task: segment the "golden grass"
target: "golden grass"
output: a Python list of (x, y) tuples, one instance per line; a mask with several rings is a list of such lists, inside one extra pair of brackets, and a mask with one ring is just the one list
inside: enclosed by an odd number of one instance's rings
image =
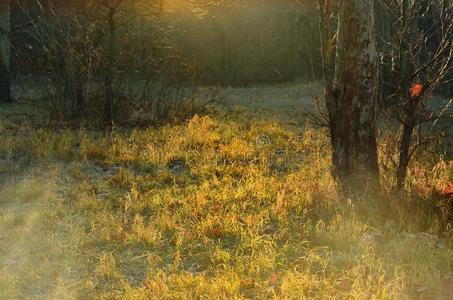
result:
[[(340, 200), (329, 172), (330, 163), (328, 141), (324, 133), (307, 126), (299, 131), (242, 114), (228, 117), (221, 114), (212, 117), (195, 117), (185, 124), (104, 134), (96, 132), (26, 128), (21, 132), (9, 129), (1, 122), (0, 175), (0, 298), (89, 299), (242, 299), (247, 298), (274, 299), (451, 299), (449, 288), (453, 283), (453, 258), (452, 237), (446, 226), (450, 213), (434, 206), (436, 188), (453, 179), (451, 164), (440, 159), (419, 159), (411, 167), (411, 183), (422, 191), (422, 198), (369, 196), (362, 202)], [(389, 174), (393, 171), (388, 152), (382, 150), (384, 186), (392, 185)]]

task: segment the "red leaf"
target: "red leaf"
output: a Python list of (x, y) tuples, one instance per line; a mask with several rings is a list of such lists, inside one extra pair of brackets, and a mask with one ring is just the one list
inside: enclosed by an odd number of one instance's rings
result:
[(278, 275), (274, 272), (275, 273), (271, 273), (269, 279), (269, 284), (271, 285), (275, 285), (277, 283), (278, 279)]
[(421, 93), (423, 89), (423, 85), (419, 84), (420, 83), (416, 83), (412, 85), (409, 91), (410, 93), (411, 98), (414, 99), (420, 96)]
[(447, 187), (443, 189), (442, 193), (444, 197), (448, 198), (453, 199), (453, 183), (450, 183)]

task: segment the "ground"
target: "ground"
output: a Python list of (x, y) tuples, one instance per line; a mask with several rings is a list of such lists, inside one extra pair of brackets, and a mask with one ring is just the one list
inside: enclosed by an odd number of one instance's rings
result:
[[(83, 129), (78, 130), (37, 128), (32, 107), (21, 104), (0, 108), (0, 272), (0, 299), (219, 299), (269, 298), (286, 299), (453, 299), (450, 292), (453, 281), (453, 231), (448, 225), (451, 215), (439, 191), (453, 179), (452, 163), (437, 155), (420, 155), (411, 167), (409, 182), (413, 196), (370, 195), (358, 200), (344, 200), (338, 196), (330, 172), (329, 142), (325, 132), (306, 123), (298, 109), (301, 100), (309, 97), (311, 90), (295, 86), (279, 86), (275, 88), (228, 89), (221, 92), (226, 105), (216, 107), (208, 116), (196, 116), (184, 123), (157, 128), (126, 130), (116, 129), (109, 134)], [(380, 150), (384, 190), (389, 190), (394, 172), (392, 141), (383, 135)]]

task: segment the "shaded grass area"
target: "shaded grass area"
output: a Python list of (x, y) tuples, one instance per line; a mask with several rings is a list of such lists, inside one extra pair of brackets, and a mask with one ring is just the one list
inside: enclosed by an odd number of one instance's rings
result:
[[(116, 130), (108, 134), (86, 130), (33, 129), (31, 125), (2, 115), (0, 154), (0, 240), (0, 298), (60, 298), (148, 299), (237, 298), (328, 299), (339, 298), (366, 299), (451, 299), (450, 288), (453, 283), (453, 243), (451, 227), (447, 226), (451, 216), (447, 206), (443, 205), (438, 190), (453, 179), (451, 163), (438, 158), (419, 156), (411, 168), (412, 198), (381, 195), (371, 195), (356, 201), (343, 200), (338, 196), (331, 176), (328, 140), (324, 131), (307, 126), (297, 129), (261, 119), (244, 111), (220, 112), (209, 117), (196, 116), (185, 124), (166, 126), (158, 129)], [(390, 188), (393, 170), (391, 146), (389, 141), (380, 149), (384, 188)]]

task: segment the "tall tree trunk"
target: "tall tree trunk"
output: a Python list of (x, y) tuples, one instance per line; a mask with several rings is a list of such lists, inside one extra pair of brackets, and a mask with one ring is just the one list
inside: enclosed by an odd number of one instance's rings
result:
[[(331, 129), (334, 124), (333, 120), (335, 116), (335, 105), (336, 101), (334, 91), (335, 61), (335, 37), (332, 18), (336, 13), (337, 7), (333, 4), (331, 0), (319, 0), (320, 14), (320, 34), (323, 72), (324, 86), (324, 94), (326, 101), (326, 105), (328, 110)], [(331, 134), (331, 140), (332, 146), (334, 141)]]
[(11, 70), (10, 65), (11, 57), (10, 59), (11, 54), (10, 31), (11, 31), (10, 10), (10, 5), (9, 0), (1, 0), (0, 3), (0, 102), (11, 102)]
[(375, 6), (375, 22), (377, 41), (376, 41), (380, 58), (379, 64), (378, 79), (378, 107), (383, 107), (385, 99), (393, 93), (385, 83), (392, 75), (389, 66), (389, 62), (385, 56), (380, 56), (386, 51), (389, 46), (388, 43), (391, 38), (392, 16), (389, 12), (382, 0), (374, 0)]
[(109, 36), (107, 54), (107, 67), (105, 77), (105, 89), (104, 112), (104, 124), (108, 126), (112, 126), (113, 121), (114, 109), (114, 97), (113, 84), (115, 68), (116, 60), (116, 38), (117, 32), (116, 24), (115, 20), (116, 8), (111, 8), (108, 15)]
[(374, 0), (350, 0), (342, 2), (339, 13), (336, 54), (335, 77), (333, 88), (333, 93), (327, 103), (330, 119), (330, 130), (333, 149), (333, 157), (334, 173), (344, 191), (356, 191), (361, 192), (361, 187), (368, 187), (374, 190), (379, 188), (379, 175), (377, 149), (376, 132), (377, 72), (377, 56), (374, 32)]

